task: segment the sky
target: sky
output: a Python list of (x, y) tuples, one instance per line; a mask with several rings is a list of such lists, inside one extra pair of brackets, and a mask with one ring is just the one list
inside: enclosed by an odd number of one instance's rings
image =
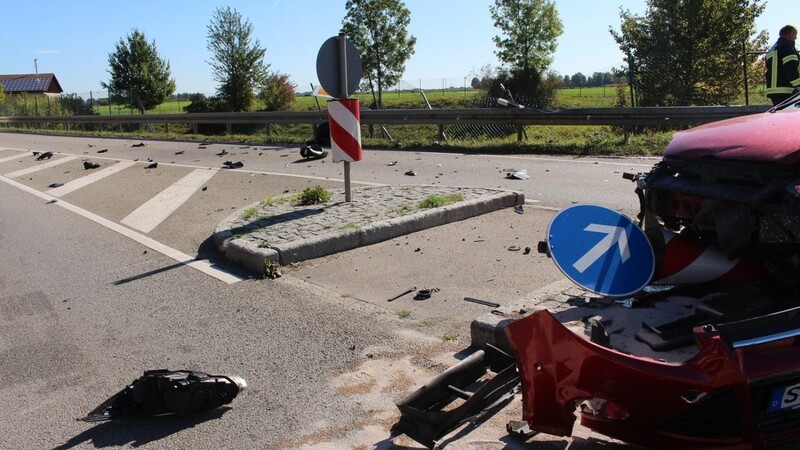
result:
[[(149, 42), (154, 41), (161, 57), (169, 60), (177, 92), (213, 94), (218, 86), (208, 63), (212, 56), (207, 49), (207, 28), (217, 8), (231, 6), (253, 25), (254, 36), (266, 50), (265, 61), (272, 71), (287, 74), (300, 92), (311, 90), (311, 84), (319, 85), (316, 73), (317, 52), (325, 40), (338, 34), (345, 12), (345, 0), (158, 0), (119, 1), (99, 0), (40, 0), (33, 9), (28, 2), (3, 0), (3, 24), (0, 28), (0, 74), (40, 73), (54, 73), (65, 92), (86, 95), (90, 91), (102, 91), (101, 82), (110, 80), (108, 58), (119, 40), (135, 29), (142, 31)], [(402, 86), (429, 89), (466, 85), (486, 64), (499, 67), (492, 38), (496, 34), (488, 8), (495, 0), (404, 0), (411, 13), (410, 34), (417, 38), (415, 52), (406, 63)], [(563, 33), (559, 38), (551, 69), (560, 74), (606, 72), (622, 64), (622, 55), (609, 32), (609, 26), (618, 29), (620, 7), (638, 15), (646, 11), (646, 0), (556, 0), (556, 7), (563, 24)], [(771, 41), (777, 38), (777, 30), (787, 23), (798, 23), (796, 0), (767, 0), (765, 11), (757, 20), (757, 28), (769, 31)]]

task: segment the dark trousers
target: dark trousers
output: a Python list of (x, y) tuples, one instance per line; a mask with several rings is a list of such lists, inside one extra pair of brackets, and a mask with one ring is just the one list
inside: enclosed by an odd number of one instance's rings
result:
[(791, 97), (794, 94), (774, 94), (769, 96), (768, 96), (771, 100), (773, 105), (777, 105)]

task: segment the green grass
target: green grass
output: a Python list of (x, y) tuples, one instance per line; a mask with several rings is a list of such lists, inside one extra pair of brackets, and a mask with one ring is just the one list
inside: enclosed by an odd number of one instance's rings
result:
[(300, 194), (299, 201), (296, 203), (301, 206), (307, 206), (325, 203), (331, 200), (331, 193), (320, 185), (317, 185), (313, 187), (305, 188)]
[(447, 196), (443, 196), (436, 194), (432, 194), (427, 197), (418, 203), (418, 208), (423, 209), (427, 209), (439, 207), (458, 202), (463, 201), (464, 197), (460, 194), (451, 194)]
[(252, 207), (244, 210), (242, 214), (242, 218), (245, 220), (248, 220), (257, 214), (258, 210), (257, 208)]
[(398, 317), (401, 319), (405, 319), (410, 317), (411, 315), (411, 311), (405, 310), (401, 310), (397, 312)]
[(442, 339), (442, 340), (446, 342), (455, 340), (458, 338), (458, 334), (453, 332), (447, 332), (443, 334)]

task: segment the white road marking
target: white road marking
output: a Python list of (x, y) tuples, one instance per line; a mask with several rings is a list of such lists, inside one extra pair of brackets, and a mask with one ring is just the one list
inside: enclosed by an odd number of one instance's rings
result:
[(135, 162), (123, 161), (100, 170), (95, 171), (85, 176), (67, 183), (62, 186), (48, 190), (44, 193), (57, 197), (61, 197), (76, 190), (107, 177), (119, 172), (136, 164)]
[(149, 200), (120, 221), (121, 223), (146, 233), (151, 231), (155, 228), (184, 203), (199, 189), (216, 174), (218, 170), (210, 170), (198, 169), (193, 171)]
[(33, 155), (32, 151), (28, 153), (22, 153), (17, 155), (13, 155), (8, 157), (2, 158), (0, 158), (0, 163), (3, 163), (11, 161), (17, 160), (20, 158), (28, 157), (33, 156)]
[(76, 156), (67, 156), (64, 157), (31, 167), (6, 174), (3, 176), (10, 178), (14, 178), (26, 175), (42, 170), (62, 164), (79, 158)]
[(0, 180), (27, 193), (48, 201), (55, 201), (55, 204), (133, 240), (178, 262), (193, 268), (228, 284), (233, 284), (244, 279), (216, 268), (207, 261), (199, 260), (132, 230), (81, 208), (47, 194), (0, 175)]

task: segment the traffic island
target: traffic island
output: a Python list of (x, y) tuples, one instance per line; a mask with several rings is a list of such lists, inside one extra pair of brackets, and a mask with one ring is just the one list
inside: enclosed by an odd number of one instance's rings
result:
[(459, 221), (508, 207), (521, 206), (524, 202), (524, 195), (518, 192), (479, 188), (434, 186), (370, 186), (352, 190), (352, 202), (345, 202), (344, 192), (333, 192), (329, 201), (312, 205), (298, 205), (298, 194), (263, 199), (230, 215), (217, 226), (214, 235), (215, 244), (228, 260), (258, 274), (263, 274), (268, 261), (284, 265), (373, 244), (425, 229)]

